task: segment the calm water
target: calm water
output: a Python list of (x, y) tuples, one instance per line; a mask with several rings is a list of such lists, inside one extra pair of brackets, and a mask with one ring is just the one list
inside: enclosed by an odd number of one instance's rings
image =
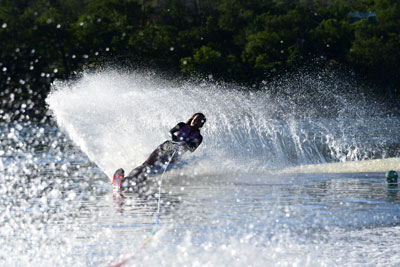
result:
[(31, 124), (1, 124), (1, 143), (0, 236), (0, 262), (2, 266), (105, 266), (117, 263), (126, 257), (135, 256), (126, 266), (150, 266), (154, 265), (175, 266), (305, 266), (376, 266), (395, 266), (399, 264), (398, 241), (400, 237), (400, 194), (398, 188), (387, 188), (383, 173), (275, 175), (266, 173), (236, 172), (223, 174), (213, 171), (193, 173), (190, 167), (166, 174), (163, 188), (159, 231), (144, 248), (140, 247), (153, 228), (157, 206), (155, 200), (120, 195), (113, 192), (109, 180), (99, 168), (86, 157), (56, 126)]

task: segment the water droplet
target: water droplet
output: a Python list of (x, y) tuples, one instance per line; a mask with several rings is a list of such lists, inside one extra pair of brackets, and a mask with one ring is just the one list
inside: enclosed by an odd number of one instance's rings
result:
[(58, 73), (58, 69), (56, 67), (53, 71), (54, 73)]
[(76, 197), (77, 196), (75, 192), (73, 191), (72, 191), (68, 193), (67, 198), (67, 199), (72, 200), (74, 200)]
[(57, 24), (57, 29), (61, 28), (61, 25), (59, 24)]
[(3, 23), (2, 26), (2, 28), (7, 28), (7, 23)]
[(170, 47), (170, 51), (174, 51), (174, 47)]
[(3, 72), (6, 72), (7, 70), (6, 66), (5, 68), (4, 66), (2, 69)]
[(50, 24), (52, 21), (52, 20), (50, 17), (49, 20), (48, 18), (46, 22), (48, 23), (46, 24)]
[(108, 47), (104, 50), (108, 52), (110, 49), (109, 47)]

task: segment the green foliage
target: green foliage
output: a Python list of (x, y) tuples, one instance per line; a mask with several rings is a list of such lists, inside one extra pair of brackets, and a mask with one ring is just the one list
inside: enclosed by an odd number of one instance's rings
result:
[(177, 48), (177, 44), (176, 42), (178, 33), (175, 27), (166, 25), (161, 26), (155, 25), (153, 26), (149, 26), (131, 35), (129, 41), (130, 49), (130, 53), (132, 53), (138, 57), (149, 62), (153, 64), (160, 64), (163, 66), (171, 65), (174, 63), (175, 57), (174, 55)]
[(343, 60), (350, 48), (350, 46), (353, 39), (353, 34), (351, 26), (347, 21), (341, 21), (334, 18), (331, 19), (323, 20), (316, 28), (310, 31), (312, 38), (319, 50), (330, 58), (338, 59)]
[[(39, 0), (35, 1), (3, 0), (0, 4), (0, 88), (4, 93), (0, 95), (3, 99), (16, 92), (16, 99), (25, 99), (29, 97), (27, 92), (33, 91), (34, 101), (42, 103), (52, 81), (57, 78), (66, 78), (88, 66), (95, 66), (111, 60), (131, 62), (170, 70), (187, 75), (206, 76), (211, 75), (216, 78), (251, 83), (262, 80), (270, 74), (281, 74), (312, 58), (325, 58), (351, 67), (375, 79), (398, 85), (400, 68), (400, 2), (393, 0), (341, 0), (329, 1), (315, 0), (310, 4), (294, 1), (272, 0), (224, 0), (208, 1), (190, 0), (154, 1), (132, 0)], [(349, 12), (376, 12), (376, 24), (362, 18), (353, 24), (348, 16)]]
[(236, 59), (233, 55), (224, 56), (221, 52), (212, 48), (208, 46), (203, 46), (198, 49), (196, 49), (192, 57), (188, 57), (181, 59), (181, 70), (183, 73), (194, 74), (201, 76), (205, 74), (214, 76), (218, 78), (228, 75), (234, 71), (230, 67), (235, 63)]
[(400, 4), (398, 1), (384, 0), (376, 0), (374, 8), (377, 18), (377, 25), (372, 25), (365, 20), (362, 20), (354, 24), (354, 37), (348, 57), (349, 63), (367, 72), (372, 76), (392, 85), (397, 84), (400, 70), (400, 50), (398, 49), (400, 42)]
[(281, 56), (279, 50), (279, 45), (281, 38), (277, 33), (273, 32), (263, 31), (249, 36), (247, 44), (244, 52), (242, 57), (244, 61), (247, 61), (254, 66), (252, 67), (259, 68), (270, 69), (274, 68), (282, 63)]

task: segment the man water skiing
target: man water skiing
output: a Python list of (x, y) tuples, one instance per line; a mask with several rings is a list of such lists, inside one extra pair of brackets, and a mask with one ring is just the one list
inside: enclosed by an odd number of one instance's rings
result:
[(200, 133), (200, 130), (206, 121), (204, 114), (200, 113), (195, 113), (186, 123), (181, 122), (171, 129), (170, 134), (173, 140), (168, 140), (161, 144), (153, 151), (145, 162), (131, 171), (125, 178), (124, 174), (124, 170), (121, 168), (116, 171), (114, 175), (112, 184), (117, 185), (120, 190), (135, 186), (145, 181), (149, 175), (153, 175), (162, 172), (168, 165), (170, 163), (176, 162), (182, 154), (189, 150), (189, 151), (194, 152), (201, 143), (203, 138)]

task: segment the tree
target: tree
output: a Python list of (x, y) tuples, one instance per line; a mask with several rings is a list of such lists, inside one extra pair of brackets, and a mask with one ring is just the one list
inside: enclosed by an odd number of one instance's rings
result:
[(233, 72), (232, 66), (236, 65), (235, 64), (235, 57), (232, 55), (224, 56), (221, 52), (214, 49), (208, 46), (203, 46), (200, 48), (195, 50), (193, 57), (188, 57), (181, 59), (181, 72), (188, 74), (194, 74), (198, 76), (205, 76), (211, 75), (216, 78), (225, 77), (229, 76), (229, 73)]
[(399, 80), (398, 75), (400, 71), (400, 66), (398, 63), (400, 60), (400, 51), (398, 48), (400, 41), (400, 5), (398, 1), (384, 0), (376, 0), (375, 8), (377, 19), (377, 24), (373, 25), (364, 20), (354, 23), (355, 39), (353, 43), (348, 57), (349, 63), (368, 73), (373, 78), (381, 80), (388, 84), (393, 84)]

